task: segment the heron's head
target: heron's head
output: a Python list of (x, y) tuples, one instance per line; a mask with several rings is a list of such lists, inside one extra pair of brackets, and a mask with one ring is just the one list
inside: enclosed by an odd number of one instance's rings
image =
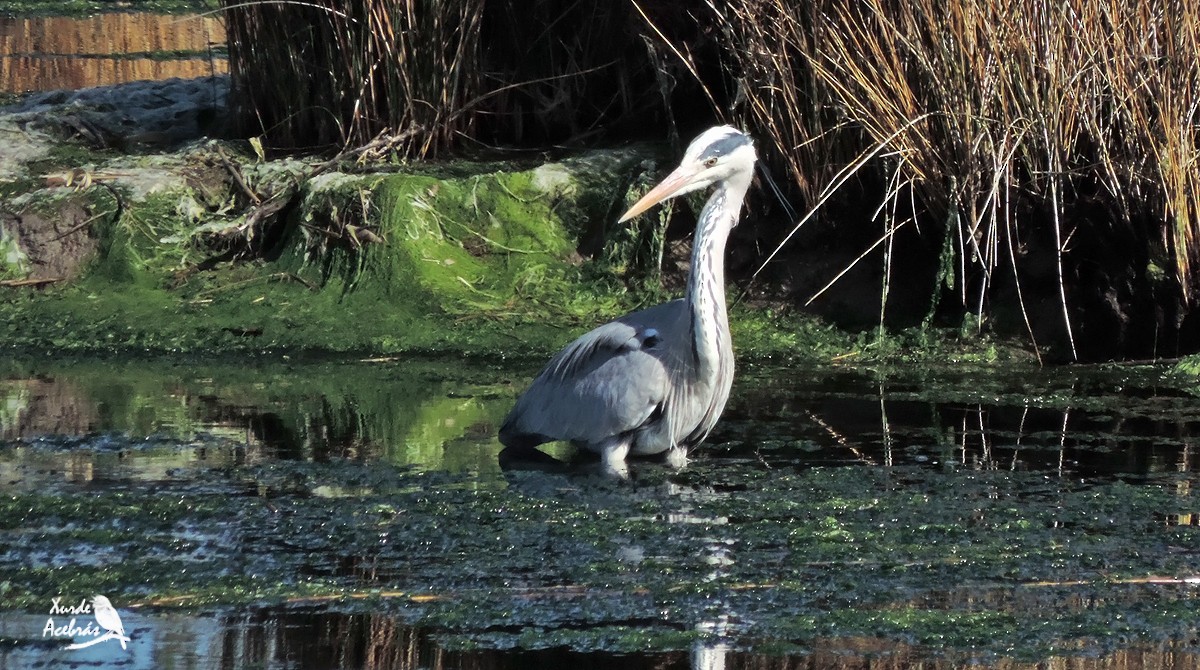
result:
[(752, 139), (741, 131), (727, 125), (712, 128), (699, 135), (688, 147), (679, 166), (637, 202), (619, 219), (622, 223), (642, 213), (657, 203), (725, 181), (743, 181), (747, 186), (752, 177), (756, 155)]

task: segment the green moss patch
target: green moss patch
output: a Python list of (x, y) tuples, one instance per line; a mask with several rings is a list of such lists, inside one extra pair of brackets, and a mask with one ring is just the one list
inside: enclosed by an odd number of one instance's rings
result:
[[(222, 255), (222, 247), (241, 243), (256, 230), (231, 207), (237, 195), (229, 183), (178, 181), (158, 187), (122, 183), (83, 185), (81, 192), (107, 201), (109, 213), (80, 233), (98, 241), (100, 250), (80, 281), (36, 293), (11, 291), (3, 306), (7, 343), (18, 347), (85, 350), (305, 349), (364, 352), (479, 349), (495, 352), (529, 339), (544, 347), (564, 339), (560, 329), (617, 313), (634, 303), (613, 278), (589, 277), (576, 251), (578, 231), (625, 204), (627, 184), (603, 171), (614, 164), (627, 169), (640, 155), (621, 153), (504, 172), (457, 169), (457, 176), (437, 177), (413, 173), (355, 175), (330, 172), (303, 184), (279, 222), (258, 232), (271, 240), (249, 240), (265, 254), (257, 261)], [(245, 180), (288, 197), (278, 178), (303, 179), (292, 169), (265, 174), (261, 166), (245, 165)], [(12, 207), (54, 209), (53, 202), (32, 196)]]

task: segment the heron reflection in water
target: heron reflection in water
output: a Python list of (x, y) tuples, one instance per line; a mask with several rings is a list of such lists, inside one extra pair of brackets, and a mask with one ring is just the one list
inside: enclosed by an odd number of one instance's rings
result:
[(525, 391), (504, 420), (498, 436), (508, 451), (522, 452), (551, 441), (567, 441), (580, 448), (599, 453), (605, 470), (625, 474), (627, 455), (666, 454), (668, 463), (680, 468), (686, 461), (687, 450), (701, 443), (716, 424), (726, 404), (734, 375), (734, 361), (726, 306), (724, 280), (724, 251), (730, 231), (737, 225), (743, 201), (752, 179), (756, 155), (751, 137), (732, 127), (720, 126), (705, 131), (689, 145), (679, 166), (628, 210), (619, 221), (627, 221), (662, 201), (711, 186), (716, 187), (698, 217), (685, 297), (635, 312), (590, 331), (559, 352)]

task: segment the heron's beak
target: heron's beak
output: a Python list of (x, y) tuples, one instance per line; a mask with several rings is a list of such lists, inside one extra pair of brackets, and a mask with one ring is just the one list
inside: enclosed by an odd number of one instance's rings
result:
[(678, 194), (686, 187), (692, 183), (697, 174), (697, 170), (691, 166), (680, 166), (628, 209), (619, 219), (617, 223), (623, 223), (641, 214), (653, 206)]

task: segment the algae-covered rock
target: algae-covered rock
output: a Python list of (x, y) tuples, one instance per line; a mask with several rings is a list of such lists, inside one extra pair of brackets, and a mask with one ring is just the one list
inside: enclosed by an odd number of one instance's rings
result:
[(583, 260), (578, 252), (581, 236), (603, 221), (615, 220), (629, 186), (623, 176), (638, 166), (642, 157), (634, 151), (592, 153), (571, 160), (541, 165), (530, 169), (485, 170), (446, 179), (411, 173), (352, 175), (337, 173), (322, 175), (306, 184), (295, 231), (303, 240), (284, 249), (280, 265), (318, 282), (333, 282), (344, 288), (453, 315), (505, 313), (533, 304), (538, 311), (568, 309), (573, 301), (567, 294), (578, 291)]
[(0, 211), (0, 251), (5, 257), (0, 273), (10, 280), (36, 282), (51, 282), (68, 281), (79, 276), (95, 257), (98, 247), (97, 239), (85, 230), (94, 221), (116, 213), (111, 197), (98, 193), (84, 193), (65, 188), (52, 188), (37, 192), (37, 198), (15, 199), (13, 211)]
[[(598, 151), (541, 163), (461, 163), (412, 166), (330, 162), (296, 157), (268, 160), (248, 144), (172, 134), (157, 143), (130, 137), (134, 128), (154, 131), (177, 103), (151, 115), (149, 103), (117, 112), (112, 91), (37, 98), (0, 114), (21, 152), (6, 152), (0, 177), (0, 250), (3, 254), (0, 338), (11, 345), (80, 350), (314, 349), (373, 352), (438, 349), (508, 350), (515, 340), (535, 349), (556, 347), (566, 338), (561, 328), (588, 325), (634, 306), (624, 280), (637, 275), (638, 260), (656, 257), (635, 247), (657, 239), (614, 227), (616, 217), (657, 170), (652, 151), (644, 148)], [(188, 120), (193, 136), (203, 128)]]
[[(193, 118), (180, 125), (192, 134), (131, 135), (131, 128), (158, 129), (178, 108), (173, 95), (211, 106), (213, 80), (200, 80), (191, 91), (178, 81), (165, 83), (163, 109), (153, 109), (154, 95), (130, 96), (138, 103), (118, 112), (112, 87), (27, 101), (19, 111), (0, 109), (0, 157), (0, 343), (13, 347), (60, 351), (321, 351), (371, 354), (432, 351), (543, 357), (596, 324), (664, 297), (660, 276), (670, 207), (662, 207), (626, 225), (617, 218), (662, 173), (658, 151), (647, 147), (595, 150), (551, 160), (398, 164), (366, 160), (356, 151), (334, 160), (323, 157), (271, 157), (255, 142), (205, 139)], [(798, 347), (796, 338), (813, 339), (811, 326), (779, 324), (772, 313), (745, 310), (733, 323), (741, 351), (844, 352), (844, 339)]]

